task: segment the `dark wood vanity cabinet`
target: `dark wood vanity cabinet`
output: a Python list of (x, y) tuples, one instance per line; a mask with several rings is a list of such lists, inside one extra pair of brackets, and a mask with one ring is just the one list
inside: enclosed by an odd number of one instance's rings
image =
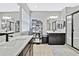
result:
[(33, 56), (33, 48), (32, 39), (24, 48), (18, 56)]
[(49, 36), (48, 40), (48, 44), (51, 45), (64, 45), (65, 43), (65, 33), (48, 33), (48, 38)]

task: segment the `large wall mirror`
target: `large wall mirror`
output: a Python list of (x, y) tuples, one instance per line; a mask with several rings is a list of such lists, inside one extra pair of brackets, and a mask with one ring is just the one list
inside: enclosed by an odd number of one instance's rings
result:
[(66, 21), (64, 20), (57, 20), (57, 29), (59, 29), (60, 30), (65, 28), (66, 26)]
[[(1, 29), (7, 32), (10, 31), (15, 31), (15, 27), (14, 29), (15, 26), (15, 24), (13, 20), (14, 19), (3, 19), (2, 17), (1, 22)], [(11, 20), (12, 20), (12, 21), (11, 22)]]
[(47, 30), (49, 31), (53, 31), (53, 32), (57, 31), (58, 32), (63, 32), (61, 33), (65, 32), (66, 25), (66, 21), (64, 20), (58, 20), (54, 19), (51, 19), (47, 20)]
[(56, 20), (54, 19), (50, 19), (48, 20), (47, 21), (47, 30), (50, 31), (56, 31)]
[(16, 21), (15, 24), (15, 32), (19, 32), (20, 30), (20, 21)]
[(0, 25), (1, 31), (0, 29), (1, 32), (5, 32), (8, 31), (6, 32), (10, 31), (14, 31), (15, 33), (15, 23), (18, 19), (19, 21), (19, 12), (4, 12), (0, 13), (0, 15), (1, 20), (0, 21), (1, 21)]
[(51, 30), (51, 25), (48, 19), (47, 21), (47, 30)]
[(6, 22), (6, 20), (2, 19), (1, 20), (1, 28), (4, 29), (7, 27)]
[(55, 21), (53, 22), (52, 23), (52, 31), (56, 31), (56, 21)]

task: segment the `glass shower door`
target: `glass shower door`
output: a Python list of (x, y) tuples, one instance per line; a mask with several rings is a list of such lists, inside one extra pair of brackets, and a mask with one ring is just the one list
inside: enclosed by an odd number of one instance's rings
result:
[(73, 26), (74, 30), (73, 35), (73, 46), (78, 49), (79, 49), (79, 12), (73, 15)]
[(67, 39), (66, 42), (68, 45), (72, 46), (72, 16), (73, 15), (67, 16), (66, 20), (67, 18), (67, 28), (66, 39)]

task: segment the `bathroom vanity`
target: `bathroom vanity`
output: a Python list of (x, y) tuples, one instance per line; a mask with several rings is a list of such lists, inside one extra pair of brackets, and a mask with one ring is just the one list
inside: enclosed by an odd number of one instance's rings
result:
[(51, 45), (64, 45), (65, 43), (65, 33), (63, 32), (64, 33), (58, 32), (49, 31), (47, 32), (48, 36), (48, 44)]
[[(65, 35), (66, 31), (65, 33), (66, 29), (65, 31), (66, 25), (65, 20), (58, 20), (54, 19), (53, 21), (53, 19), (49, 19), (47, 22), (48, 28), (47, 32), (48, 38), (48, 44), (53, 45), (64, 45), (65, 43)], [(50, 25), (49, 26), (49, 24), (50, 24)]]
[(32, 40), (30, 40), (24, 48), (19, 54), (16, 55), (20, 56), (33, 56), (33, 47)]
[(12, 38), (12, 40), (11, 41), (0, 44), (0, 56), (32, 56), (33, 54), (33, 50), (32, 37), (34, 36), (30, 35), (26, 35), (24, 36), (19, 36)]

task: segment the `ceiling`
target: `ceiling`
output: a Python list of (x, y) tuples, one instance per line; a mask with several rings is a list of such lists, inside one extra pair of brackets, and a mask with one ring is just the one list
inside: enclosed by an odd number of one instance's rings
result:
[(11, 12), (15, 11), (19, 11), (19, 7), (18, 7), (17, 3), (0, 3), (0, 12), (9, 12), (13, 11)]
[(79, 3), (27, 3), (28, 6), (31, 11), (61, 11), (63, 8), (68, 7), (73, 7), (79, 5)]

